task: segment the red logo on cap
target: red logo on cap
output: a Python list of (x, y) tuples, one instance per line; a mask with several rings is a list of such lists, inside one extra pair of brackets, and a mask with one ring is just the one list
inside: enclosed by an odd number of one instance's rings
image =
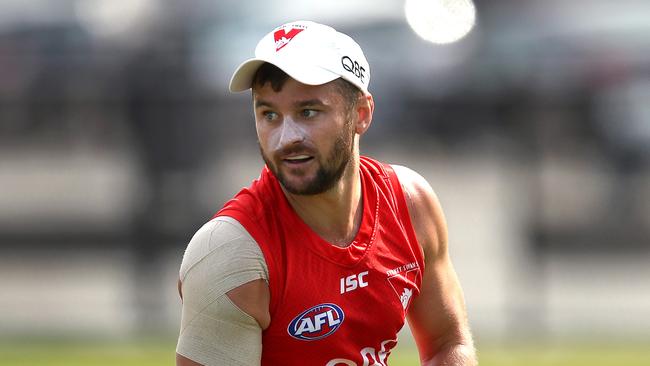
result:
[(285, 46), (299, 33), (305, 29), (303, 28), (292, 27), (289, 32), (286, 32), (284, 28), (279, 29), (274, 32), (274, 37), (276, 48), (276, 52), (283, 48)]

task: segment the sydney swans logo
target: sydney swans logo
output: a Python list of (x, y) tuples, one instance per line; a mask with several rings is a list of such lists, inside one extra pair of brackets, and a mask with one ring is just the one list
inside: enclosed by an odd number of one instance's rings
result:
[(414, 294), (414, 289), (417, 289), (418, 278), (420, 274), (418, 263), (412, 262), (391, 270), (387, 271), (388, 281), (398, 297), (405, 313), (409, 305), (410, 301)]
[(276, 52), (286, 46), (294, 37), (306, 28), (299, 28), (295, 26), (286, 32), (285, 28), (280, 28), (274, 32), (274, 39), (276, 48)]

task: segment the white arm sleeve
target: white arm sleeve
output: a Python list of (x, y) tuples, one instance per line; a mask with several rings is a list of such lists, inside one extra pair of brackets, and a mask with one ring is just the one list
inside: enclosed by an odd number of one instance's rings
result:
[(205, 224), (193, 237), (185, 252), (180, 271), (183, 299), (181, 327), (176, 353), (206, 366), (219, 365), (247, 366), (260, 365), (262, 347), (261, 338), (262, 330), (256, 320), (233, 304), (225, 293), (252, 280), (261, 279), (268, 281), (268, 270), (259, 246), (238, 221), (228, 217), (218, 217)]

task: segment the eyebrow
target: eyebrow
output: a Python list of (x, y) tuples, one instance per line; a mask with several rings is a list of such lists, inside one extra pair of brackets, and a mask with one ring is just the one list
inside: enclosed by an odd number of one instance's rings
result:
[(262, 100), (256, 100), (254, 105), (255, 109), (262, 107), (267, 107), (271, 108), (273, 107), (272, 103)]

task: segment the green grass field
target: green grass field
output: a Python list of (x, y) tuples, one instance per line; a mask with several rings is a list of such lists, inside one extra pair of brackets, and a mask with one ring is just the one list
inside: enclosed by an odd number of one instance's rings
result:
[[(28, 366), (151, 366), (174, 365), (174, 340), (167, 341), (145, 341), (125, 343), (107, 342), (20, 342), (12, 341), (0, 343), (0, 365)], [(642, 366), (650, 365), (650, 345), (624, 346), (606, 346), (598, 344), (536, 347), (531, 345), (523, 346), (479, 346), (480, 366), (546, 366), (550, 365), (565, 366), (609, 366), (613, 365)], [(419, 365), (416, 351), (408, 345), (398, 347), (389, 358), (390, 366), (402, 366)]]

